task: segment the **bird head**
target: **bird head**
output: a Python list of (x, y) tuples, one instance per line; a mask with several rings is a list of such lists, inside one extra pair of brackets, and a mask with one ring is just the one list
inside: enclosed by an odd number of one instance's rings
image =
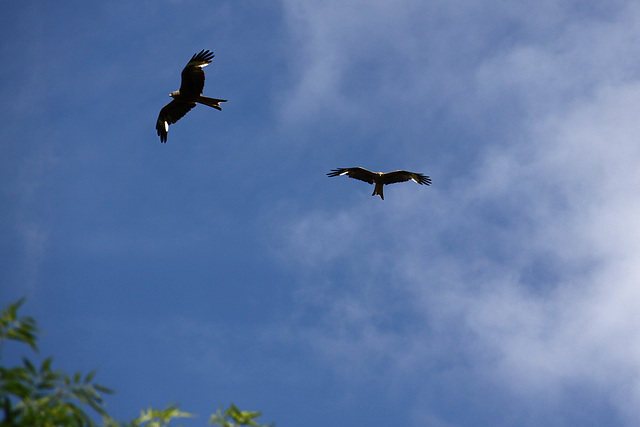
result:
[(170, 92), (170, 97), (173, 97), (174, 98), (180, 95), (180, 91), (178, 90), (179, 91), (175, 91), (171, 93)]

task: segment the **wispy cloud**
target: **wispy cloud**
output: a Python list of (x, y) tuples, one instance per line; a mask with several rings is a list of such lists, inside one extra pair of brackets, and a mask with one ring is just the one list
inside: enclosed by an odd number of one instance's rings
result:
[[(514, 139), (483, 146), (470, 172), (460, 171), (460, 178), (445, 192), (434, 186), (427, 197), (412, 201), (413, 194), (398, 192), (401, 209), (387, 210), (362, 202), (330, 212), (312, 212), (285, 225), (286, 256), (296, 260), (301, 271), (320, 262), (326, 273), (321, 284), (307, 275), (304, 286), (319, 285), (329, 303), (317, 324), (299, 325), (312, 346), (335, 362), (336, 369), (367, 364), (379, 368), (383, 358), (387, 377), (411, 383), (416, 372), (437, 377), (442, 360), (457, 360), (478, 381), (492, 381), (539, 404), (551, 392), (561, 401), (572, 402), (567, 390), (576, 383), (605, 398), (628, 424), (638, 423), (636, 407), (640, 404), (640, 320), (633, 303), (639, 300), (640, 227), (637, 220), (640, 203), (639, 145), (640, 89), (630, 58), (636, 50), (638, 10), (632, 6), (606, 15), (604, 19), (584, 15), (572, 21), (567, 14), (553, 37), (520, 33), (500, 51), (492, 52), (464, 71), (454, 68), (464, 87), (470, 88), (468, 101), (456, 109), (476, 122), (478, 133), (487, 131), (481, 122), (492, 114), (495, 126), (507, 129)], [(304, 27), (315, 64), (304, 67), (293, 103), (300, 106), (312, 87), (328, 87), (323, 93), (340, 92), (337, 82), (349, 74), (342, 60), (353, 53), (350, 46), (360, 46), (363, 53), (372, 46), (361, 39), (363, 22), (374, 28), (390, 15), (404, 24), (386, 32), (395, 47), (410, 39), (405, 30), (411, 22), (410, 9), (372, 10), (330, 23), (323, 21), (323, 7), (309, 11), (307, 6), (293, 14), (310, 24)], [(332, 51), (333, 75), (318, 86), (306, 80), (321, 62), (322, 50)], [(425, 86), (433, 82), (432, 78), (415, 72), (407, 86)], [(511, 119), (514, 105), (521, 114), (516, 123), (494, 121), (501, 114)], [(338, 259), (351, 253), (351, 265), (344, 267)], [(531, 18), (540, 22), (552, 7)], [(461, 96), (449, 87), (440, 89), (445, 93)], [(347, 29), (357, 25), (357, 40)]]

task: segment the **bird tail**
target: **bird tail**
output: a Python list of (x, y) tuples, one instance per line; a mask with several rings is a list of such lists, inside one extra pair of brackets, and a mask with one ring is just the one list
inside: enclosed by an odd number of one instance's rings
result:
[(382, 200), (384, 200), (383, 191), (383, 184), (377, 183), (376, 184), (372, 196), (378, 195), (380, 196)]
[(199, 96), (197, 100), (197, 102), (214, 108), (218, 110), (221, 110), (220, 103), (223, 102), (227, 102), (227, 100), (211, 98), (203, 96)]

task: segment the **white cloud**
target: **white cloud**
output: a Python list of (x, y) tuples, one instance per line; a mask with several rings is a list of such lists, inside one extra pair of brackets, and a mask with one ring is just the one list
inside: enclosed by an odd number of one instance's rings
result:
[[(534, 30), (500, 51), (490, 53), (467, 70), (455, 69), (463, 87), (475, 88), (458, 111), (480, 124), (492, 108), (509, 118), (516, 103), (523, 115), (511, 133), (519, 138), (483, 147), (481, 161), (446, 192), (433, 186), (427, 198), (414, 199), (414, 193), (397, 192), (400, 209), (391, 210), (359, 204), (332, 212), (312, 213), (289, 224), (287, 255), (306, 267), (320, 257), (326, 267), (325, 300), (330, 303), (318, 325), (301, 325), (312, 346), (340, 366), (359, 365), (371, 354), (388, 361), (386, 374), (397, 381), (412, 381), (417, 372), (426, 376), (437, 375), (439, 360), (464, 358), (463, 369), (476, 381), (493, 381), (523, 397), (534, 407), (553, 394), (557, 402), (570, 401), (566, 386), (577, 384), (605, 396), (626, 424), (640, 423), (636, 410), (640, 402), (640, 319), (636, 305), (640, 298), (640, 226), (637, 217), (640, 210), (640, 145), (636, 142), (640, 131), (640, 85), (632, 60), (637, 49), (639, 11), (631, 5), (601, 20), (593, 18), (571, 21), (556, 27), (558, 37), (542, 36)], [(344, 59), (356, 46), (370, 47), (360, 36), (380, 23), (385, 13), (411, 23), (410, 9), (338, 14), (340, 26), (356, 27), (358, 36), (326, 22), (322, 7), (311, 13), (306, 5), (301, 13), (314, 23), (306, 28), (313, 53), (326, 49)], [(553, 6), (531, 16), (520, 11), (510, 16), (526, 26), (525, 17), (541, 23)], [(396, 26), (387, 43), (395, 48), (410, 37)], [(302, 76), (295, 96), (305, 100), (313, 85)], [(416, 72), (407, 87), (426, 86), (434, 81)], [(334, 93), (341, 76), (334, 73), (324, 84)], [(351, 266), (334, 269), (341, 257), (351, 255)], [(348, 279), (333, 300), (332, 295), (342, 277)], [(456, 97), (460, 95), (449, 86), (440, 89)], [(338, 67), (345, 75), (348, 61)], [(338, 239), (342, 246), (338, 253), (334, 247)], [(476, 27), (467, 34), (482, 33)]]

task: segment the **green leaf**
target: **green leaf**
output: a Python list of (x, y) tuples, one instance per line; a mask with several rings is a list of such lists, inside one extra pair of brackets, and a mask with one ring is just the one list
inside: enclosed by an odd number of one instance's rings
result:
[(106, 394), (112, 394), (115, 392), (111, 389), (106, 387), (99, 384), (93, 384), (94, 388), (100, 392)]
[(22, 297), (20, 300), (4, 308), (0, 314), (0, 344), (6, 339), (20, 341), (26, 343), (35, 351), (37, 351), (36, 341), (37, 335), (36, 321), (31, 317), (26, 317), (18, 318), (18, 309), (26, 300)]
[(97, 373), (97, 371), (96, 370), (92, 370), (87, 374), (85, 376), (84, 382), (86, 383), (90, 383), (93, 379)]
[(253, 420), (261, 416), (261, 412), (249, 411), (242, 411), (232, 404), (223, 412), (219, 407), (216, 413), (211, 416), (209, 420), (209, 424), (216, 424), (222, 427), (258, 426), (260, 425)]
[(34, 365), (28, 358), (24, 357), (23, 358), (23, 363), (28, 372), (32, 375), (37, 375), (38, 372)]
[(51, 373), (51, 367), (53, 359), (52, 357), (47, 357), (43, 362), (40, 369), (40, 373), (43, 374), (47, 373)]
[(141, 411), (141, 415), (135, 421), (139, 423), (148, 423), (146, 427), (150, 427), (168, 425), (173, 419), (182, 418), (195, 417), (195, 415), (187, 412), (180, 411), (176, 405), (168, 405), (166, 408), (161, 410), (149, 408), (145, 411)]

